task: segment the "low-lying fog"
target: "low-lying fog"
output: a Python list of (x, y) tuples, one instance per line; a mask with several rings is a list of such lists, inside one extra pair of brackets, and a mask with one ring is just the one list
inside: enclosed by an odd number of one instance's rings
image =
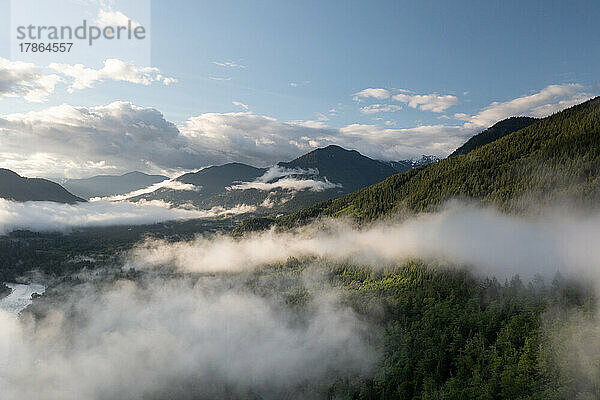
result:
[[(52, 306), (42, 320), (12, 318), (0, 311), (0, 365), (0, 392), (2, 399), (62, 399), (218, 398), (249, 394), (258, 398), (307, 398), (319, 392), (319, 385), (335, 377), (370, 376), (379, 360), (378, 346), (379, 334), (343, 301), (343, 293), (319, 280), (319, 272), (298, 277), (298, 282), (312, 293), (308, 306), (300, 309), (288, 306), (276, 289), (260, 295), (244, 286), (240, 277), (266, 264), (294, 257), (315, 257), (313, 271), (318, 271), (321, 258), (377, 267), (416, 258), (442, 265), (472, 268), (478, 274), (505, 277), (518, 273), (527, 279), (537, 273), (552, 274), (556, 271), (597, 281), (600, 259), (600, 213), (580, 214), (557, 208), (528, 219), (508, 216), (491, 209), (454, 203), (437, 212), (408, 219), (379, 222), (360, 228), (344, 221), (321, 221), (291, 232), (262, 231), (239, 238), (222, 235), (203, 237), (187, 242), (145, 241), (129, 253), (123, 268), (147, 271), (144, 279), (77, 285), (61, 294), (59, 303)], [(600, 341), (589, 339), (584, 350), (579, 343), (568, 343), (590, 357), (600, 356)], [(316, 390), (310, 396), (304, 392), (308, 386)], [(600, 331), (595, 321), (589, 329), (594, 332)], [(178, 274), (164, 275), (168, 269)]]
[(25, 229), (35, 231), (67, 231), (76, 227), (92, 227), (122, 225), (134, 225), (151, 224), (174, 220), (184, 220), (237, 215), (255, 211), (256, 207), (245, 205), (241, 205), (228, 209), (221, 207), (216, 207), (206, 210), (179, 208), (173, 208), (170, 204), (160, 201), (142, 201), (138, 202), (102, 200), (84, 203), (70, 204), (37, 201), (27, 202), (17, 202), (0, 199), (0, 234), (5, 234), (16, 229)]
[(503, 278), (518, 274), (527, 279), (537, 273), (552, 274), (558, 271), (596, 277), (600, 263), (600, 212), (583, 214), (556, 208), (548, 210), (535, 217), (526, 218), (506, 215), (495, 210), (458, 203), (450, 203), (438, 213), (423, 214), (406, 220), (390, 220), (371, 224), (365, 227), (358, 227), (346, 221), (326, 220), (292, 231), (279, 232), (272, 230), (247, 235), (240, 239), (225, 235), (199, 237), (193, 241), (172, 243), (159, 240), (149, 240), (133, 249), (131, 261), (136, 268), (151, 268), (165, 264), (174, 265), (182, 272), (226, 272), (248, 270), (269, 263), (285, 260), (290, 257), (314, 256), (373, 266), (415, 259), (471, 267), (476, 272)]

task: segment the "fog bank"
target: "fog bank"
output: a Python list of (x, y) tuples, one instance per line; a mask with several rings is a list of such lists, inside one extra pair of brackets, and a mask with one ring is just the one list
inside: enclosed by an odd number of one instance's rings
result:
[(232, 288), (215, 278), (207, 278), (194, 284), (183, 279), (159, 280), (138, 284), (124, 280), (102, 290), (88, 286), (77, 287), (41, 321), (17, 320), (0, 311), (0, 359), (0, 392), (4, 400), (37, 399), (49, 400), (170, 398), (191, 399), (231, 398), (252, 393), (263, 398), (302, 398), (300, 387), (318, 387), (318, 383), (330, 383), (332, 378), (369, 373), (377, 358), (377, 352), (367, 341), (367, 329), (350, 308), (342, 305), (333, 291), (315, 296), (306, 314), (287, 311), (277, 299), (261, 297), (244, 290)]
[(493, 209), (453, 203), (437, 213), (425, 214), (400, 222), (395, 221), (380, 222), (361, 228), (339, 220), (322, 221), (294, 231), (278, 232), (273, 230), (249, 234), (241, 238), (220, 235), (208, 237), (200, 237), (193, 241), (172, 243), (158, 240), (147, 240), (132, 251), (132, 266), (138, 268), (151, 268), (165, 264), (173, 264), (182, 271), (196, 272), (241, 271), (258, 267), (266, 263), (284, 261), (290, 257), (316, 256), (341, 261), (372, 265), (399, 262), (414, 258), (453, 265), (472, 266), (476, 272), (501, 278), (519, 274), (527, 279), (537, 273), (553, 274), (557, 271), (596, 276), (600, 266), (600, 213), (582, 215), (558, 209), (549, 210), (534, 218), (520, 218), (503, 214)]
[(119, 225), (129, 225), (150, 224), (173, 220), (184, 220), (200, 218), (208, 218), (229, 215), (236, 215), (251, 212), (255, 210), (254, 206), (241, 205), (228, 209), (217, 207), (207, 210), (173, 208), (167, 203), (160, 201), (143, 201), (135, 203), (124, 201), (117, 202), (103, 201), (97, 201), (84, 203), (68, 204), (49, 202), (17, 202), (0, 199), (0, 234), (5, 234), (13, 230), (24, 229), (35, 231), (67, 231), (76, 227), (93, 227)]

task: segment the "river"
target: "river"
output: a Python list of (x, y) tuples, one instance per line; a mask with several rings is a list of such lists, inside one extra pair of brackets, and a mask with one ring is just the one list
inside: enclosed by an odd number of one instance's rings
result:
[(13, 291), (8, 295), (0, 300), (0, 309), (1, 309), (17, 316), (25, 308), (32, 303), (31, 296), (34, 293), (43, 294), (46, 288), (44, 285), (34, 283), (28, 284), (6, 283), (4, 284)]

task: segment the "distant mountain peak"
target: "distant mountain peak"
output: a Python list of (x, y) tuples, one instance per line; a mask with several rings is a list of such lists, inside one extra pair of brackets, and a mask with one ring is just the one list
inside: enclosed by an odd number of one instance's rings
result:
[(48, 201), (64, 203), (69, 203), (84, 202), (85, 200), (72, 194), (60, 185), (45, 179), (23, 177), (13, 171), (6, 169), (0, 169), (0, 198), (17, 201)]
[(168, 177), (160, 175), (151, 175), (138, 171), (134, 171), (119, 175), (98, 175), (82, 179), (69, 179), (64, 181), (63, 184), (68, 190), (81, 197), (87, 198), (120, 195), (145, 188), (168, 179)]

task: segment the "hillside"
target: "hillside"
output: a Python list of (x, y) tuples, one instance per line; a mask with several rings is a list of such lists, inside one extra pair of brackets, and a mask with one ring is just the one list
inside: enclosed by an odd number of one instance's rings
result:
[[(371, 220), (396, 211), (405, 210), (416, 212), (432, 210), (448, 199), (459, 198), (495, 204), (505, 211), (516, 212), (523, 211), (533, 202), (538, 205), (561, 199), (567, 199), (582, 205), (597, 206), (600, 195), (600, 99), (598, 97), (540, 120), (529, 126), (461, 156), (451, 157), (435, 163), (393, 176), (377, 184), (342, 197), (325, 201), (290, 215), (279, 217), (275, 223), (284, 226), (290, 226), (322, 216), (350, 216), (363, 221)], [(248, 228), (265, 226), (273, 222), (268, 220), (246, 222)]]
[(491, 127), (472, 137), (467, 142), (452, 153), (449, 157), (452, 157), (467, 154), (467, 153), (510, 134), (526, 127), (538, 121), (540, 119), (529, 117), (511, 117), (498, 122)]
[(0, 198), (18, 201), (48, 201), (64, 203), (73, 203), (86, 201), (78, 197), (70, 193), (58, 184), (45, 179), (22, 177), (9, 169), (0, 169)]
[(101, 197), (124, 194), (150, 186), (168, 179), (168, 177), (159, 175), (150, 175), (136, 171), (120, 175), (99, 175), (83, 179), (69, 179), (61, 184), (72, 193), (83, 198)]
[[(334, 145), (323, 148), (317, 149), (288, 162), (281, 162), (270, 168), (260, 168), (238, 163), (232, 163), (206, 168), (194, 173), (185, 174), (176, 179), (177, 182), (193, 186), (188, 190), (166, 187), (132, 199), (161, 200), (177, 205), (190, 204), (205, 209), (216, 207), (230, 208), (242, 204), (256, 207), (255, 215), (268, 215), (293, 212), (321, 201), (347, 194), (380, 181), (400, 171), (404, 171), (413, 167), (414, 163), (409, 161), (399, 162), (392, 164), (371, 159), (353, 150), (347, 150)], [(435, 161), (431, 157), (425, 157), (416, 163)]]

